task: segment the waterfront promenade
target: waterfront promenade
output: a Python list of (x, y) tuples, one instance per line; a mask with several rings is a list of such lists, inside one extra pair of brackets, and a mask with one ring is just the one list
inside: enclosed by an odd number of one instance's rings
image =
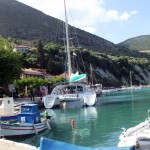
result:
[(26, 144), (16, 142), (4, 139), (0, 139), (0, 146), (1, 148), (0, 149), (5, 150), (39, 150), (34, 146), (33, 146)]

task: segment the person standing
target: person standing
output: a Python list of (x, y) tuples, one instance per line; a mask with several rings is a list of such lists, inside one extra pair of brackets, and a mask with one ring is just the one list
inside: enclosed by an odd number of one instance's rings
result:
[(34, 93), (33, 88), (31, 88), (30, 93), (31, 101), (34, 101)]

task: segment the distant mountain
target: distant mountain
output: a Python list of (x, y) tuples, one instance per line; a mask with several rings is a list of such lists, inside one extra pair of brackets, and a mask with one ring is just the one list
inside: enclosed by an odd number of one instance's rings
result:
[[(33, 8), (26, 5), (15, 0), (0, 0), (0, 35), (6, 38), (10, 37), (14, 39), (18, 39), (32, 41), (36, 41), (40, 39), (44, 42), (52, 41), (55, 42), (63, 43), (63, 42), (62, 38), (63, 32), (62, 26), (59, 25), (63, 23), (64, 22), (57, 19), (55, 18), (47, 15)], [(133, 52), (133, 53), (123, 46), (113, 44), (113, 43), (97, 36), (84, 31), (80, 29), (76, 28), (76, 31), (79, 43), (79, 46), (90, 50), (98, 51), (102, 53), (110, 54), (115, 55), (126, 55), (135, 56), (135, 55), (140, 57), (142, 56), (134, 53), (136, 52)], [(73, 27), (70, 26), (70, 30), (74, 31)]]
[(142, 51), (146, 51), (150, 50), (150, 35), (141, 35), (143, 36), (139, 36), (132, 38), (131, 38), (125, 41), (118, 44), (118, 45), (123, 46), (124, 46), (129, 49), (134, 50)]

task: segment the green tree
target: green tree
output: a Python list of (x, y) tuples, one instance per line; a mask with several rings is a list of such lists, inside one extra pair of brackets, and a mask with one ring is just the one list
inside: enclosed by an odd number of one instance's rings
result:
[(16, 52), (13, 52), (13, 48), (11, 44), (5, 39), (4, 40), (1, 36), (0, 39), (0, 71), (1, 69), (0, 74), (0, 86), (8, 86), (6, 85), (12, 83), (13, 80), (20, 78), (22, 70), (22, 58), (20, 54)]
[(52, 90), (55, 86), (56, 85), (61, 83), (64, 82), (64, 77), (60, 76), (56, 76), (48, 79), (46, 79), (46, 84), (47, 82), (49, 92), (52, 91)]
[(64, 52), (64, 48), (59, 45), (55, 45), (57, 44), (51, 42), (51, 43), (46, 44), (44, 47), (46, 53), (45, 54), (45, 60), (47, 72), (52, 74), (57, 75), (63, 72), (64, 72), (64, 56), (65, 58)]
[(41, 69), (45, 68), (45, 61), (44, 52), (43, 45), (41, 41), (42, 40), (39, 40), (37, 48), (37, 55), (39, 63)]
[[(40, 78), (36, 78), (32, 77), (33, 78), (27, 78), (16, 80), (13, 82), (15, 86), (20, 92), (22, 95), (29, 94), (31, 89), (35, 89), (33, 90), (38, 91), (40, 86), (45, 86), (46, 85), (46, 81), (45, 80)], [(25, 91), (26, 88), (28, 91)]]

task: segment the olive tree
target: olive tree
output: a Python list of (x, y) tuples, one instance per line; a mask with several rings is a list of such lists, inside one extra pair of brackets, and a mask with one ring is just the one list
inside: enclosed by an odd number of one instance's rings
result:
[(22, 70), (22, 59), (21, 54), (18, 53), (13, 51), (13, 47), (7, 40), (2, 38), (1, 36), (0, 38), (0, 86), (6, 86), (11, 83), (13, 82), (13, 80), (20, 78)]

